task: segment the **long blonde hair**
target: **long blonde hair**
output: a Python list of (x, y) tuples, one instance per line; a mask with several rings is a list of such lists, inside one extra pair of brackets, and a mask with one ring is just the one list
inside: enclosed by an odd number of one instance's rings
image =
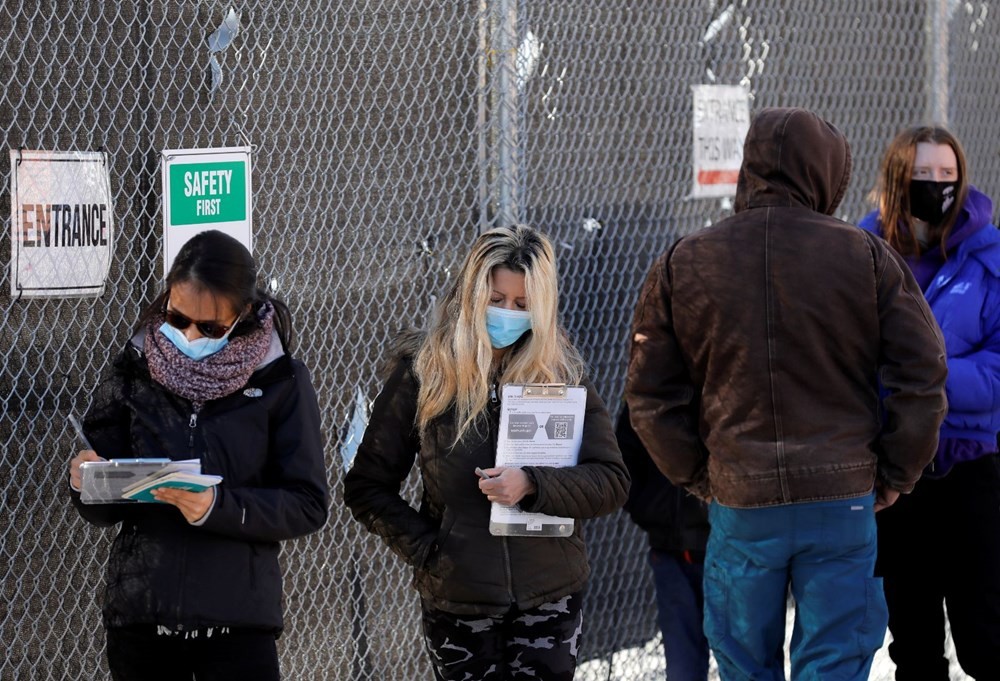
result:
[[(558, 322), (557, 268), (551, 242), (544, 235), (524, 225), (492, 229), (480, 235), (473, 244), (456, 279), (439, 304), (431, 329), (416, 355), (414, 367), (420, 385), (416, 419), (419, 432), (423, 435), (431, 421), (453, 407), (456, 413), (456, 431), (453, 446), (473, 427), (487, 405), (491, 383), (579, 383), (584, 373), (583, 361)], [(498, 366), (494, 366), (493, 351), (486, 328), (486, 311), (490, 301), (492, 272), (499, 266), (524, 275), (531, 329), (503, 357)]]

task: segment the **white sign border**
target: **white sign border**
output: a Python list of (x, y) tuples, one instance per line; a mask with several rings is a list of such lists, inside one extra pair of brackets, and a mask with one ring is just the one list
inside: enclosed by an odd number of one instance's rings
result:
[[(113, 253), (115, 232), (114, 225), (114, 200), (111, 190), (107, 151), (65, 151), (10, 149), (11, 173), (11, 233), (10, 294), (12, 298), (68, 298), (101, 297), (106, 289)], [(100, 284), (77, 286), (58, 286), (24, 287), (20, 281), (20, 262), (23, 225), (19, 205), (18, 169), (24, 162), (58, 162), (99, 163), (104, 170), (96, 174), (106, 197), (108, 229), (108, 237), (106, 261)]]
[[(162, 279), (166, 278), (174, 258), (185, 242), (198, 233), (209, 230), (219, 230), (237, 239), (253, 254), (252, 177), (252, 146), (247, 146), (233, 147), (203, 148), (197, 149), (170, 149), (161, 151), (161, 192), (163, 248), (163, 266)], [(170, 226), (169, 177), (170, 166), (176, 163), (202, 163), (228, 161), (246, 161), (246, 220), (190, 225)]]

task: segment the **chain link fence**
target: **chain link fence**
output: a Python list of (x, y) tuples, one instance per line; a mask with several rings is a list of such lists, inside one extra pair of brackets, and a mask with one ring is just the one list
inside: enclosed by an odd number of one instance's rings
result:
[[(162, 281), (160, 151), (166, 149), (253, 145), (255, 253), (266, 277), (293, 308), (298, 353), (312, 369), (323, 414), (333, 506), (325, 530), (284, 546), (286, 630), (279, 642), (284, 672), (289, 679), (429, 679), (408, 570), (351, 520), (340, 498), (345, 436), (356, 407), (375, 396), (382, 353), (398, 329), (422, 324), (475, 234), (492, 225), (525, 220), (550, 234), (559, 245), (564, 320), (590, 364), (597, 386), (614, 414), (620, 409), (629, 319), (637, 290), (650, 264), (673, 240), (730, 213), (729, 201), (692, 199), (691, 86), (706, 83), (744, 84), (755, 108), (778, 105), (810, 107), (845, 130), (855, 153), (854, 179), (839, 214), (852, 222), (861, 217), (883, 147), (903, 125), (944, 116), (968, 149), (972, 180), (989, 195), (1000, 196), (1000, 129), (994, 66), (1000, 62), (1000, 2), (940, 0), (675, 0), (531, 0), (369, 0), (230, 3), (6, 0), (0, 8), (0, 118), (8, 149), (105, 150), (110, 168), (116, 228), (110, 279), (101, 298), (23, 299), (9, 295), (9, 267), (3, 267), (0, 382), (3, 519), (0, 601), (0, 679), (107, 679), (98, 611), (105, 558), (112, 533), (85, 525), (67, 503), (66, 464), (76, 446), (64, 414), (86, 410), (90, 394)], [(619, 514), (586, 524), (594, 575), (588, 596), (580, 679), (662, 679), (663, 669), (642, 534)], [(240, 18), (233, 44), (214, 54), (222, 81), (214, 87), (207, 37), (233, 8)], [(10, 252), (10, 167), (6, 153), (0, 156), (0, 253)], [(881, 652), (871, 678), (891, 679), (893, 666)], [(417, 495), (415, 475), (405, 491)]]

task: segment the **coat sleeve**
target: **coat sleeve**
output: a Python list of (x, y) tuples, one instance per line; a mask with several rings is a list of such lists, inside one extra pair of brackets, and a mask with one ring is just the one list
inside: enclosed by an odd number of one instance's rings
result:
[(947, 394), (949, 411), (948, 424), (952, 423), (954, 414), (972, 415), (976, 423), (996, 423), (996, 415), (1000, 413), (1000, 306), (998, 302), (1000, 283), (997, 279), (991, 278), (980, 317), (982, 337), (974, 350), (961, 356), (948, 356)]
[[(91, 406), (82, 420), (83, 429), (98, 455), (106, 459), (119, 458), (128, 458), (132, 457), (130, 430), (131, 413), (125, 405), (124, 396), (127, 387), (128, 373), (124, 357), (119, 357), (114, 366), (111, 376), (100, 383), (94, 395)], [(67, 482), (66, 487), (70, 492), (72, 504), (85, 520), (95, 525), (105, 527), (112, 526), (123, 520), (131, 510), (128, 504), (82, 504), (80, 493), (72, 489)]]
[(588, 391), (581, 446), (577, 465), (562, 468), (546, 467), (527, 467), (521, 468), (535, 484), (536, 492), (523, 500), (519, 505), (524, 511), (580, 519), (591, 518), (610, 513), (623, 506), (628, 496), (630, 479), (621, 455), (606, 406), (591, 383), (586, 379), (582, 382)]
[(989, 415), (1000, 411), (1000, 347), (994, 341), (991, 347), (985, 348), (970, 355), (950, 358), (948, 364), (949, 375), (947, 385), (947, 393), (950, 413), (955, 414)]
[(438, 527), (430, 517), (420, 513), (401, 497), (400, 490), (411, 469), (420, 444), (415, 429), (418, 385), (409, 360), (400, 360), (373, 404), (370, 420), (351, 469), (345, 477), (343, 489), (344, 499), (354, 518), (359, 521), (371, 532), (381, 537), (390, 548), (412, 566), (422, 565), (437, 534)]
[(320, 416), (315, 393), (307, 368), (299, 362), (294, 362), (294, 386), (271, 418), (268, 448), (268, 464), (262, 487), (218, 488), (215, 504), (202, 528), (226, 536), (253, 541), (278, 541), (290, 539), (316, 531), (324, 525), (328, 516), (328, 494)]
[(699, 434), (698, 393), (688, 370), (673, 327), (668, 253), (654, 264), (642, 289), (633, 321), (631, 352), (626, 381), (625, 392), (633, 427), (652, 459), (668, 479), (703, 499), (710, 496), (707, 466), (708, 454)]
[(885, 393), (883, 400), (884, 420), (877, 447), (879, 477), (889, 488), (909, 493), (936, 452), (940, 426), (947, 409), (945, 386), (948, 372), (943, 338), (934, 317), (909, 269), (898, 255), (873, 237), (880, 333), (879, 378)]

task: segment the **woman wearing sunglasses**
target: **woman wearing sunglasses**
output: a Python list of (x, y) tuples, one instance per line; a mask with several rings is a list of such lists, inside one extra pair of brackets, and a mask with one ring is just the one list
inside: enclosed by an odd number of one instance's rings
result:
[(115, 681), (234, 678), (267, 681), (280, 678), (275, 641), (282, 628), (282, 584), (278, 560), (279, 542), (313, 532), (326, 523), (328, 495), (317, 401), (307, 369), (288, 353), (292, 322), (286, 306), (257, 287), (253, 257), (238, 241), (216, 230), (197, 234), (181, 248), (168, 275), (165, 290), (151, 303), (106, 381), (99, 388), (82, 425), (95, 450), (81, 451), (70, 463), (70, 487), (80, 488), (80, 463), (105, 458), (141, 458), (200, 459), (203, 473), (221, 475), (222, 483), (201, 493), (167, 488), (154, 493), (159, 503), (84, 505), (74, 490), (73, 503), (86, 520), (100, 526), (122, 525), (110, 551), (103, 605), (109, 667)]

